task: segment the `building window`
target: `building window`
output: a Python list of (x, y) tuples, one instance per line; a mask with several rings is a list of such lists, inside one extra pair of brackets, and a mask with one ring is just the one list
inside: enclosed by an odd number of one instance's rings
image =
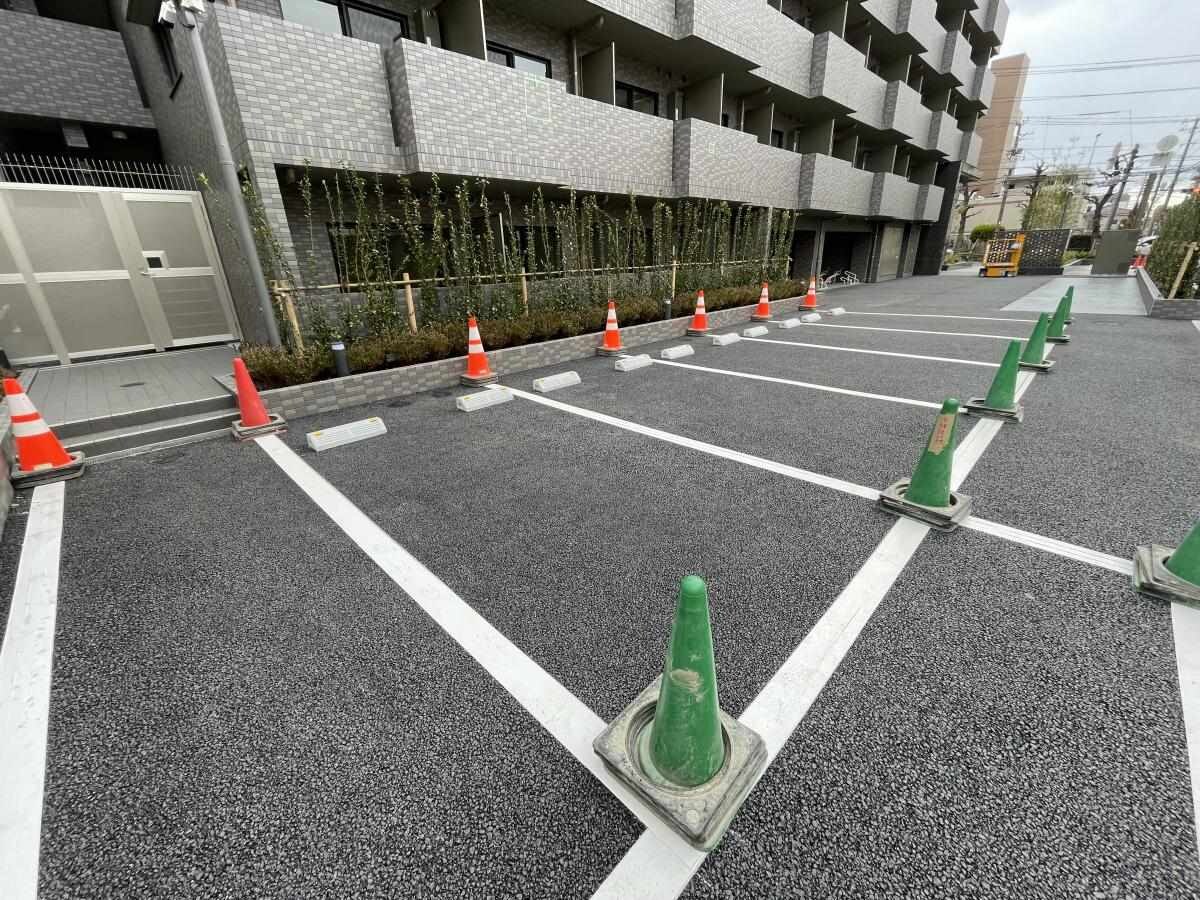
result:
[(399, 39), (409, 37), (408, 22), (404, 15), (360, 0), (280, 0), (284, 19), (330, 33), (353, 37), (387, 47)]
[(729, 127), (730, 118), (728, 113), (721, 113), (721, 123), (722, 127)]
[(615, 84), (617, 106), (657, 116), (659, 111), (659, 95), (655, 92), (643, 89), (617, 80)]
[(784, 146), (784, 134), (782, 130), (776, 129), (772, 129), (771, 134), (771, 146), (782, 149)]
[(504, 45), (487, 41), (487, 57), (489, 61), (536, 76), (552, 77), (551, 63), (549, 59), (526, 53)]
[(172, 40), (172, 29), (156, 24), (153, 29), (159, 53), (169, 85), (169, 96), (173, 97), (182, 79), (182, 75), (180, 71)]

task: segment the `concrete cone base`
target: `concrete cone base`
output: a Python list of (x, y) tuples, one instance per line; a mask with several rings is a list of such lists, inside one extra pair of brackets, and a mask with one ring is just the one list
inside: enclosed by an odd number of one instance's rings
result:
[(482, 386), (498, 382), (499, 378), (494, 372), (484, 376), (478, 376), (460, 375), (459, 384), (467, 386)]
[(1023, 418), (1023, 408), (1019, 403), (1008, 409), (993, 407), (986, 405), (986, 398), (972, 398), (962, 406), (963, 413), (984, 417), (988, 417), (1017, 422), (1021, 422)]
[(906, 499), (905, 495), (910, 483), (910, 479), (903, 479), (887, 487), (881, 494), (878, 501), (880, 507), (890, 512), (918, 520), (942, 531), (949, 532), (955, 530), (958, 526), (970, 513), (972, 501), (970, 496), (951, 492), (951, 505), (946, 507), (932, 507), (914, 503)]
[(720, 715), (725, 741), (725, 764), (709, 782), (693, 788), (662, 785), (646, 773), (637, 748), (642, 731), (651, 727), (659, 692), (660, 679), (656, 679), (594, 740), (593, 747), (616, 776), (636, 793), (672, 827), (698, 849), (709, 850), (716, 846), (766, 765), (767, 755), (765, 744), (759, 735), (722, 711)]
[(614, 350), (603, 347), (597, 347), (595, 352), (597, 356), (604, 357), (619, 357), (625, 355), (627, 351), (623, 348)]
[(73, 479), (82, 475), (85, 464), (85, 457), (82, 451), (68, 452), (72, 462), (65, 465), (26, 472), (14, 468), (11, 473), (10, 479), (14, 489), (18, 490), (30, 488), (45, 484)]
[(697, 329), (689, 327), (686, 331), (687, 336), (703, 336), (709, 334), (710, 329)]
[(1181, 578), (1168, 570), (1164, 565), (1176, 548), (1152, 544), (1147, 546), (1138, 546), (1134, 558), (1134, 569), (1132, 579), (1134, 588), (1144, 594), (1166, 601), (1176, 601), (1200, 607), (1200, 586)]
[(1051, 336), (1047, 335), (1046, 341), (1052, 343), (1066, 343), (1070, 342), (1070, 335), (1056, 336)]
[(1040, 363), (1032, 363), (1022, 360), (1018, 363), (1020, 368), (1025, 369), (1047, 372), (1054, 366), (1054, 360), (1044, 360)]
[(242, 424), (240, 419), (231, 423), (230, 427), (233, 437), (239, 441), (246, 441), (257, 437), (286, 431), (286, 422), (280, 415), (269, 414), (269, 422), (261, 426), (247, 427)]
[(751, 315), (751, 321), (760, 322), (766, 322), (770, 321), (770, 315), (762, 316), (755, 314)]

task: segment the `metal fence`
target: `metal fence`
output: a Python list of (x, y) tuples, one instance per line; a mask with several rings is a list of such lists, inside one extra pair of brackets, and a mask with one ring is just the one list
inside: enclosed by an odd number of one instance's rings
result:
[(162, 163), (70, 157), (17, 153), (0, 153), (0, 182), (160, 190), (198, 190), (199, 186), (194, 173), (187, 169)]

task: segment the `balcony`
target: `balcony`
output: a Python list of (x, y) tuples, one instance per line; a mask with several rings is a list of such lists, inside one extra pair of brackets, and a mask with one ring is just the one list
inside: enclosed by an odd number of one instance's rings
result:
[(981, 66), (976, 69), (969, 96), (972, 101), (977, 102), (980, 107), (985, 109), (991, 106), (995, 85), (995, 75), (989, 66)]
[(902, 81), (894, 81), (887, 84), (884, 106), (885, 112), (883, 128), (897, 132), (921, 145), (930, 131), (930, 111), (921, 104), (920, 94)]
[(872, 217), (905, 220), (912, 219), (916, 207), (917, 197), (920, 186), (909, 181), (901, 176), (889, 173), (880, 172), (873, 174), (870, 205), (868, 215)]
[(959, 157), (962, 161), (963, 172), (969, 176), (973, 177), (977, 174), (979, 157), (982, 145), (982, 139), (978, 132), (962, 133), (959, 151)]
[(963, 134), (958, 128), (956, 119), (944, 112), (932, 112), (931, 118), (928, 148), (945, 155), (950, 161), (959, 160)]
[[(418, 170), (557, 184), (569, 184), (581, 190), (660, 196), (673, 194), (673, 122), (567, 93), (563, 83), (522, 73), (472, 57), (401, 39), (385, 53), (391, 96), (395, 142)], [(756, 146), (753, 136), (739, 135)]]
[(864, 56), (830, 31), (815, 36), (813, 43), (809, 85), (810, 96), (826, 98), (848, 110), (861, 109), (869, 111), (868, 115), (882, 116), (882, 102), (885, 82), (865, 68)]
[(947, 32), (943, 54), (939, 71), (945, 74), (949, 74), (957, 80), (958, 84), (969, 87), (975, 76), (976, 67), (971, 58), (971, 47), (969, 42), (960, 32)]
[(940, 218), (941, 209), (944, 193), (943, 188), (930, 184), (918, 186), (916, 201), (913, 213), (913, 219), (922, 222), (934, 222)]
[(1006, 30), (1008, 15), (1008, 8), (1004, 0), (981, 0), (981, 5), (976, 9), (970, 10), (968, 14), (977, 26), (989, 37), (992, 44), (997, 45), (1002, 42)]
[(24, 13), (0, 10), (0, 30), (9, 51), (0, 67), (0, 113), (27, 115), (84, 122), (144, 128), (155, 128), (150, 111), (143, 106), (121, 35), (117, 32)]
[[(760, 143), (755, 136), (697, 119), (684, 119), (674, 123), (674, 152), (675, 192), (681, 196), (703, 197), (791, 209), (796, 207), (803, 157), (795, 153)], [(672, 122), (666, 121), (669, 136)]]
[(850, 162), (834, 157), (821, 154), (805, 154), (801, 159), (799, 208), (806, 212), (829, 213), (854, 216), (865, 216), (869, 214), (874, 173), (854, 168)]
[(895, 35), (909, 35), (924, 50), (940, 51), (944, 44), (945, 31), (935, 17), (936, 0), (864, 0), (863, 9), (887, 29)]

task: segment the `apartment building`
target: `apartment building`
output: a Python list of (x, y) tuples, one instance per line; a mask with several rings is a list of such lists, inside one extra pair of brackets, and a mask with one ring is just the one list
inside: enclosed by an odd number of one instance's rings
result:
[(1017, 142), (1017, 130), (1023, 114), (1021, 104), (1031, 61), (1024, 53), (994, 59), (992, 65), (996, 87), (986, 121), (979, 124), (980, 148), (978, 159), (978, 190), (986, 196), (1000, 195), (1004, 181), (1015, 161), (1012, 151)]
[[(939, 271), (955, 187), (979, 159), (978, 121), (990, 104), (995, 82), (988, 65), (1004, 35), (1008, 12), (1004, 0), (406, 0), (216, 0), (198, 17), (201, 41), (230, 145), (245, 178), (252, 179), (283, 253), (293, 259), (309, 239), (296, 172), (306, 165), (319, 174), (347, 166), (373, 177), (482, 177), (517, 201), (538, 187), (550, 195), (571, 189), (652, 198), (696, 197), (796, 211), (792, 250), (795, 274), (853, 268), (866, 281)], [(210, 174), (217, 170), (217, 152), (204, 110), (200, 73), (179, 30), (158, 25), (158, 0), (79, 4), (58, 0), (0, 0), (0, 46), (17, 67), (0, 78), (0, 123), (13, 124), (6, 146), (17, 151), (38, 132), (42, 147), (68, 136), (79, 122), (106, 151), (120, 131), (143, 152)], [(221, 196), (213, 195), (208, 208), (244, 334), (262, 339), (262, 316), (232, 231), (219, 226)], [(324, 248), (321, 279), (334, 280), (332, 251)]]

